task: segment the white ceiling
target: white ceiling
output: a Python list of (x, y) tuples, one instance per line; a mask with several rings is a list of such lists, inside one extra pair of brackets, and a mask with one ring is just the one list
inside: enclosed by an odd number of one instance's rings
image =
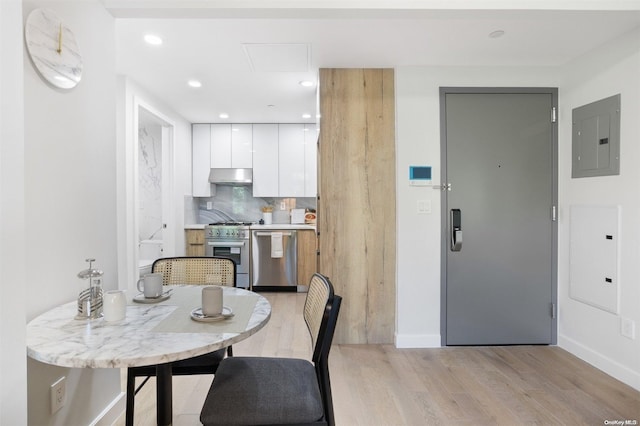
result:
[[(259, 10), (230, 8), (224, 1), (225, 9), (199, 8), (203, 2), (183, 2), (194, 6), (189, 9), (156, 9), (154, 0), (142, 1), (144, 7), (121, 9), (122, 1), (103, 0), (116, 18), (117, 72), (128, 76), (191, 122), (315, 122), (316, 87), (303, 87), (298, 84), (301, 80), (317, 81), (318, 68), (351, 67), (446, 66), (559, 66), (640, 26), (640, 4), (636, 1), (611, 0), (610, 4), (623, 5), (633, 10), (602, 10), (580, 11), (546, 10), (400, 10), (279, 9)], [(142, 40), (148, 32), (164, 38), (163, 46), (149, 46)], [(202, 81), (201, 89), (187, 87), (189, 78)], [(505, 33), (501, 38), (490, 38), (489, 33), (502, 29)], [(226, 121), (218, 117), (222, 112), (230, 114)], [(302, 113), (311, 113), (312, 118), (303, 120)], [(599, 9), (606, 8), (606, 2), (598, 1)]]

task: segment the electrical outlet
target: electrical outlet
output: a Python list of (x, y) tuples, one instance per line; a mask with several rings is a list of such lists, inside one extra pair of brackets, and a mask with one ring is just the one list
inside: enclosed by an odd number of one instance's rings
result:
[(51, 408), (51, 412), (52, 414), (58, 411), (64, 405), (66, 397), (66, 378), (64, 375), (50, 386)]
[(621, 321), (621, 334), (625, 337), (632, 339), (635, 339), (635, 321), (628, 319), (622, 318)]
[(206, 208), (207, 210), (211, 210), (213, 209), (213, 205), (211, 201), (208, 201), (206, 204)]

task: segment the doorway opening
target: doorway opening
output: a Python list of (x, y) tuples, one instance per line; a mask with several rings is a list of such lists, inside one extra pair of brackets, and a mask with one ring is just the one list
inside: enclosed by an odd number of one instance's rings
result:
[(150, 272), (153, 261), (163, 256), (164, 248), (164, 235), (163, 231), (166, 227), (163, 217), (163, 175), (165, 171), (163, 165), (163, 133), (167, 123), (140, 105), (138, 112), (138, 180), (138, 207), (137, 211), (138, 233), (138, 247), (139, 269), (141, 275)]
[(140, 275), (150, 272), (153, 261), (161, 257), (172, 256), (175, 252), (173, 230), (174, 216), (170, 201), (173, 196), (173, 149), (174, 125), (157, 110), (135, 98), (133, 112), (133, 142), (128, 150), (132, 160), (129, 164), (128, 179), (133, 190), (129, 215), (131, 241), (134, 245), (127, 245), (127, 257), (137, 260), (132, 265), (133, 269), (128, 274), (134, 283)]

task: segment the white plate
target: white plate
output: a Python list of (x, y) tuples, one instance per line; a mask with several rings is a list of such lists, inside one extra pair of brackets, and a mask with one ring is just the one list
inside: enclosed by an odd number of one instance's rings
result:
[(148, 304), (159, 303), (166, 300), (170, 298), (170, 293), (166, 292), (160, 296), (156, 298), (145, 298), (143, 293), (136, 295), (133, 299), (134, 302), (139, 303)]
[(191, 319), (200, 322), (214, 322), (230, 318), (234, 316), (234, 314), (231, 308), (227, 306), (224, 306), (221, 314), (213, 316), (205, 316), (202, 312), (202, 308), (197, 308), (191, 311)]

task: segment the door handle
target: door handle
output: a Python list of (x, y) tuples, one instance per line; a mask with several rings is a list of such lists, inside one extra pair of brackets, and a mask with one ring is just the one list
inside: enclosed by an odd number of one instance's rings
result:
[(451, 229), (451, 251), (460, 251), (462, 247), (463, 238), (462, 234), (461, 221), (461, 209), (451, 209), (450, 215), (451, 215), (450, 225)]

